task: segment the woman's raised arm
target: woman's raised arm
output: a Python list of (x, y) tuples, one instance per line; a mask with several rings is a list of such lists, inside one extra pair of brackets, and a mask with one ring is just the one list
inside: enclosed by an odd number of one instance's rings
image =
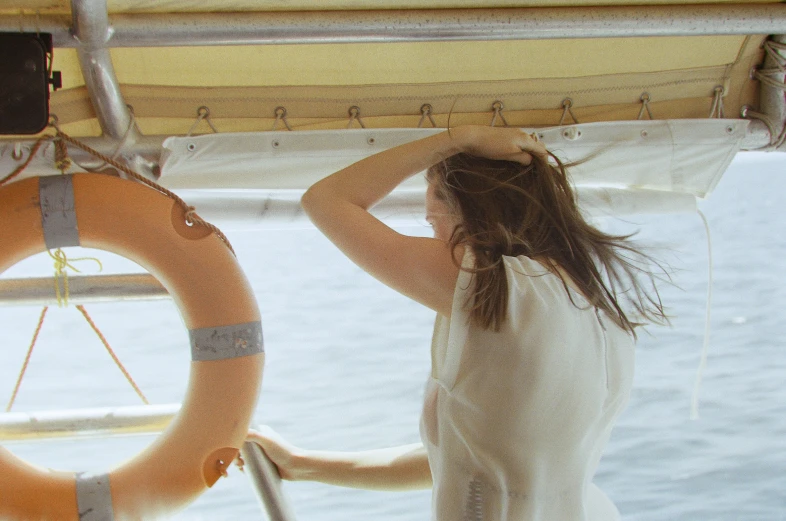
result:
[(317, 182), (304, 194), (301, 203), (314, 224), (350, 259), (367, 272), (390, 287), (446, 316), (450, 315), (454, 286), (459, 271), (451, 257), (462, 252), (452, 252), (445, 241), (399, 234), (371, 215), (368, 210), (406, 179), (457, 153), (467, 152), (494, 158), (530, 162), (532, 157), (525, 150), (539, 150), (542, 146), (525, 133), (513, 128), (460, 127), (384, 151), (356, 163)]

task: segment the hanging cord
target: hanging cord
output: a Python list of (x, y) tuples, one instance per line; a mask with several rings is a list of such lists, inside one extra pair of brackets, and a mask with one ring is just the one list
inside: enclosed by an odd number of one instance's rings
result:
[(643, 92), (640, 97), (641, 107), (637, 119), (641, 120), (645, 111), (645, 110), (650, 120), (654, 120), (649, 104), (650, 100), (650, 96), (647, 92)]
[(95, 324), (90, 316), (82, 305), (76, 305), (75, 307), (77, 308), (91, 327), (103, 344), (109, 354), (118, 367), (137, 394), (146, 405), (150, 403), (146, 397), (135, 382), (130, 374), (123, 365), (115, 353), (102, 333)]
[(197, 118), (187, 133), (187, 137), (192, 135), (193, 132), (201, 121), (205, 120), (214, 133), (219, 133), (218, 131), (210, 119), (210, 109), (206, 106), (200, 106), (197, 110)]
[(502, 111), (504, 110), (504, 106), (501, 101), (497, 100), (492, 104), (493, 116), (490, 125), (492, 127), (494, 127), (498, 117), (500, 118), (506, 128), (509, 126), (507, 121)]
[(189, 226), (196, 225), (204, 227), (217, 235), (226, 245), (233, 254), (235, 253), (228, 239), (220, 229), (198, 216), (194, 207), (189, 205), (180, 197), (165, 188), (133, 171), (126, 166), (111, 158), (104, 155), (62, 132), (55, 122), (54, 126), (57, 132), (57, 137), (91, 154), (149, 187), (173, 199), (185, 212), (185, 216), (186, 222)]
[(571, 98), (565, 98), (562, 102), (563, 112), (559, 122), (557, 126), (562, 126), (564, 123), (567, 115), (570, 115), (573, 120), (575, 124), (579, 124), (578, 120), (572, 110), (573, 102)]
[[(75, 262), (90, 260), (95, 261), (98, 265), (100, 272), (103, 268), (99, 259), (91, 257), (86, 257), (71, 259), (69, 260), (64, 252), (59, 247), (54, 254), (48, 250), (49, 255), (55, 262), (55, 293), (59, 307), (67, 306), (69, 297), (68, 268), (69, 268), (80, 274), (82, 272), (71, 263)], [(82, 304), (75, 306), (80, 312), (106, 348), (109, 354), (132, 387), (145, 404), (150, 404), (147, 399), (123, 365), (109, 344), (105, 337), (96, 325)], [(60, 280), (63, 280), (63, 293), (60, 292)]]
[(418, 128), (422, 128), (422, 127), (427, 117), (433, 127), (437, 129), (437, 125), (432, 115), (433, 108), (431, 104), (426, 103), (422, 105), (420, 109), (421, 113), (421, 117), (418, 124)]
[(28, 157), (23, 164), (19, 166), (12, 172), (0, 180), (0, 186), (4, 185), (22, 173), (29, 165), (44, 142), (50, 140), (52, 136), (45, 135), (47, 136), (40, 136), (31, 149)]
[(292, 131), (292, 129), (289, 124), (287, 120), (287, 112), (286, 108), (282, 106), (277, 106), (274, 111), (275, 117), (274, 123), (273, 121), (272, 131), (276, 131), (279, 121), (283, 122), (287, 130)]
[(710, 111), (708, 118), (717, 118), (722, 119), (725, 117), (724, 112), (723, 97), (725, 94), (725, 89), (719, 85), (715, 87), (712, 105)]
[(711, 236), (708, 222), (705, 215), (699, 210), (697, 211), (703, 222), (707, 236), (708, 258), (708, 281), (705, 328), (703, 345), (700, 360), (695, 379), (691, 402), (691, 409), (690, 418), (693, 420), (698, 419), (699, 393), (704, 371), (707, 364), (709, 349), (711, 318), (711, 309), (713, 278), (713, 266)]
[(48, 306), (44, 306), (41, 313), (24, 361), (19, 373), (17, 379), (12, 395), (6, 407), (6, 412), (10, 412), (13, 406), (29, 363), (33, 350), (35, 346), (41, 329), (43, 325), (46, 314), (48, 310)]
[(347, 129), (352, 128), (353, 121), (357, 121), (362, 129), (366, 127), (360, 116), (360, 108), (357, 106), (351, 106), (348, 111), (350, 117), (348, 122)]
[[(64, 252), (59, 247), (54, 253), (47, 251), (54, 261), (55, 277), (54, 276), (55, 293), (59, 307), (68, 306), (69, 288), (67, 271), (68, 267), (78, 273), (82, 272), (71, 263), (90, 259), (98, 264), (100, 272), (102, 268), (100, 260), (92, 257), (75, 258), (69, 260)], [(147, 399), (117, 356), (100, 330), (82, 305), (75, 306), (80, 312), (101, 341), (111, 357), (144, 404), (150, 404)], [(14, 404), (31, 358), (32, 353), (43, 325), (49, 306), (44, 306), (42, 311), (16, 382), (12, 395), (6, 407), (6, 412), (10, 412)], [(61, 279), (63, 283), (63, 290), (61, 293), (60, 284)]]

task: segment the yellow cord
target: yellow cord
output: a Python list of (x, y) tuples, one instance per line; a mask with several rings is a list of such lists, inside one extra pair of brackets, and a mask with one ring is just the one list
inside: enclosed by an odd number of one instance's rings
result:
[[(48, 250), (48, 254), (54, 261), (54, 268), (55, 272), (54, 281), (55, 293), (58, 305), (58, 307), (63, 307), (68, 305), (69, 292), (68, 275), (67, 269), (69, 268), (78, 273), (82, 272), (72, 264), (72, 262), (84, 261), (88, 260), (95, 261), (99, 267), (99, 271), (102, 271), (103, 267), (99, 259), (92, 257), (82, 257), (69, 260), (63, 250), (59, 248), (53, 253)], [(60, 285), (61, 279), (63, 284), (63, 290), (61, 294)]]

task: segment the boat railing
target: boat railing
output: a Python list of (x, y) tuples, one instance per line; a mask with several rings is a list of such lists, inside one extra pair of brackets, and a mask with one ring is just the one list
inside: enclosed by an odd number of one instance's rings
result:
[[(89, 436), (99, 436), (104, 437), (135, 434), (155, 434), (164, 430), (180, 409), (180, 404), (161, 404), (106, 408), (85, 408), (81, 409), (34, 412), (8, 412), (0, 414), (0, 439), (4, 442), (62, 439)], [(277, 468), (257, 444), (246, 441), (241, 449), (245, 473), (249, 476), (259, 502), (266, 512), (270, 521), (295, 521), (294, 513), (284, 492)]]

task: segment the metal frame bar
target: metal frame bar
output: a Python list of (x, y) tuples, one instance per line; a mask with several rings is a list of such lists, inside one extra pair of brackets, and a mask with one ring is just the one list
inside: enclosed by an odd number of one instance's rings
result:
[[(426, 41), (468, 41), (667, 36), (786, 34), (786, 4), (777, 4), (667, 5), (466, 9), (284, 12), (125, 14), (111, 15), (111, 32), (101, 34), (107, 47), (185, 46), (407, 42)], [(80, 47), (84, 43), (73, 36), (64, 17), (51, 15), (21, 21), (24, 30), (49, 32), (53, 34), (56, 47)], [(0, 16), (0, 31), (17, 31), (21, 28), (19, 16)], [(73, 0), (74, 6), (106, 4), (100, 0)]]
[[(137, 300), (168, 299), (170, 295), (157, 279), (150, 274), (134, 274), (87, 276), (76, 276), (68, 278), (68, 303), (78, 304), (124, 300)], [(51, 276), (42, 278), (0, 279), (0, 306), (5, 305), (53, 305), (57, 303), (54, 287), (56, 283), (61, 284), (61, 294), (65, 293), (61, 282), (56, 282)]]
[[(781, 138), (786, 130), (786, 92), (783, 88), (779, 88), (765, 83), (761, 83), (760, 88), (760, 97), (759, 102), (760, 110), (766, 115), (773, 127), (775, 134), (767, 145), (773, 144), (781, 150), (786, 150), (786, 140), (782, 143), (773, 142)], [(770, 54), (766, 55), (761, 69), (777, 69), (782, 66)], [(777, 43), (786, 44), (786, 34), (777, 34), (772, 36), (771, 40)], [(782, 61), (786, 62), (786, 51), (780, 50), (775, 50), (774, 53), (780, 56)], [(786, 83), (786, 74), (779, 74), (777, 79), (782, 85)]]
[(180, 404), (165, 404), (163, 405), (147, 405), (107, 408), (91, 408), (81, 409), (31, 412), (8, 412), (0, 414), (0, 438), (3, 442), (71, 438), (88, 435), (103, 436), (158, 433), (163, 431), (180, 409)]
[[(0, 439), (4, 442), (23, 442), (96, 436), (123, 436), (145, 434), (156, 434), (164, 431), (181, 408), (181, 404), (164, 404), (107, 408), (93, 408), (69, 410), (43, 411), (29, 413), (19, 412), (0, 413)], [(246, 441), (241, 450), (247, 472), (260, 502), (268, 514), (269, 521), (295, 521), (295, 516), (282, 488), (281, 479), (275, 466), (258, 445)]]
[[(125, 146), (132, 145), (141, 138), (129, 109), (121, 93), (109, 51), (108, 43), (112, 38), (114, 31), (109, 22), (107, 0), (71, 0), (73, 29), (72, 34), (76, 45), (83, 77), (95, 112), (103, 133), (107, 137)], [(150, 178), (156, 178), (157, 163), (139, 155), (133, 154), (123, 158), (134, 170)]]
[[(0, 439), (4, 442), (23, 442), (101, 436), (122, 436), (159, 433), (164, 431), (181, 408), (181, 404), (152, 405), (31, 412), (12, 412), (0, 413)], [(241, 449), (246, 469), (260, 503), (267, 512), (269, 521), (295, 521), (294, 513), (283, 491), (281, 479), (275, 466), (256, 443), (245, 442)]]
[(72, 0), (73, 39), (78, 43), (77, 48), (80, 64), (88, 92), (104, 135), (116, 140), (123, 139), (128, 131), (132, 134), (126, 138), (134, 139), (137, 135), (129, 110), (120, 91), (107, 45), (114, 31), (110, 28), (106, 0)]

